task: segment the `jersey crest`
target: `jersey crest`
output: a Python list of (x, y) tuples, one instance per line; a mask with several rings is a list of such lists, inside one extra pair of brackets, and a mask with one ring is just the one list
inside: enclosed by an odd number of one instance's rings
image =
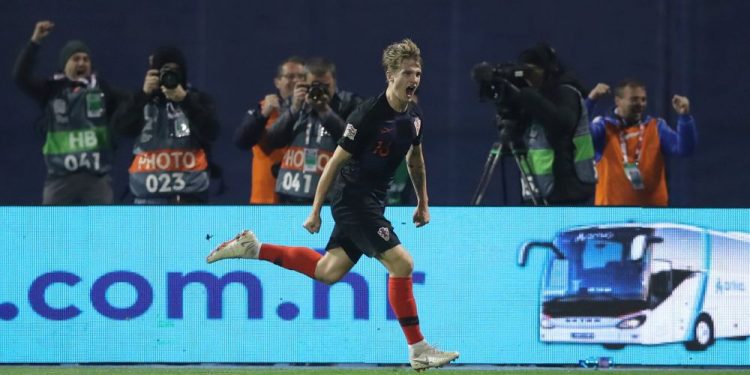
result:
[(378, 235), (386, 241), (388, 241), (390, 237), (390, 233), (388, 228), (384, 227), (380, 227), (378, 230)]

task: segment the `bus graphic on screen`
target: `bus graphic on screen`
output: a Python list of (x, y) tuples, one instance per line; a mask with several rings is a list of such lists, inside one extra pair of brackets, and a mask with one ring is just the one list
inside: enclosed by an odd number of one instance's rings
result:
[(722, 232), (678, 224), (628, 224), (579, 227), (559, 232), (551, 242), (534, 241), (525, 243), (518, 251), (517, 265), (525, 267), (532, 248), (544, 248), (548, 258), (543, 267), (540, 294), (539, 337), (542, 342), (588, 343), (601, 344), (610, 349), (618, 349), (630, 344), (649, 345), (682, 342), (688, 350), (705, 350), (718, 338), (746, 339), (750, 334), (750, 271), (750, 234), (737, 232)]

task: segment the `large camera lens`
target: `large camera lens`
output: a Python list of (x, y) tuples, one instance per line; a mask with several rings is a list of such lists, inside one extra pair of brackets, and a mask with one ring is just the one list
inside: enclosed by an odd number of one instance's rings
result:
[(162, 69), (160, 72), (160, 78), (159, 76), (160, 84), (168, 89), (173, 89), (180, 85), (182, 80), (182, 76), (178, 70), (170, 69)]
[(328, 85), (314, 80), (311, 84), (308, 92), (310, 99), (315, 101), (320, 100), (323, 96), (328, 94)]

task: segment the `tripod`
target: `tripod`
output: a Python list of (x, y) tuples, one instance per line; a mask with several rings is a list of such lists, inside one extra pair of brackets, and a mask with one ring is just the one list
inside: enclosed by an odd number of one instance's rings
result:
[[(535, 206), (548, 204), (546, 200), (541, 194), (537, 186), (533, 176), (529, 172), (531, 169), (527, 157), (527, 147), (520, 142), (522, 147), (518, 147), (516, 140), (521, 137), (511, 136), (512, 130), (517, 129), (517, 121), (497, 116), (497, 122), (500, 141), (493, 143), (490, 149), (488, 157), (485, 163), (479, 184), (471, 200), (471, 205), (480, 205), (498, 162), (504, 155), (510, 153), (513, 157), (521, 175), (521, 183), (524, 197), (528, 197)], [(505, 187), (504, 172), (503, 175), (503, 195), (507, 194)]]

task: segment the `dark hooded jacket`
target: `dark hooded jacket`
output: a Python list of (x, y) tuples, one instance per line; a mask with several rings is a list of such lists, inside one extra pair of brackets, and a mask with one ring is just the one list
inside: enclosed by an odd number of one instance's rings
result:
[[(161, 70), (168, 63), (174, 63), (178, 65), (178, 70), (181, 76), (181, 85), (187, 91), (187, 95), (179, 105), (185, 112), (191, 123), (191, 130), (199, 140), (202, 146), (207, 147), (218, 137), (219, 125), (213, 100), (210, 96), (197, 90), (188, 84), (188, 71), (186, 61), (181, 51), (175, 47), (169, 46), (163, 46), (156, 49), (151, 57), (151, 69)], [(143, 111), (144, 106), (150, 102), (155, 103), (160, 107), (166, 106), (169, 101), (161, 91), (148, 95), (141, 89), (135, 91), (132, 100), (115, 115), (114, 124), (115, 130), (124, 135), (134, 137), (140, 133), (145, 123)]]
[(523, 64), (533, 64), (545, 70), (544, 81), (540, 88), (525, 87), (520, 89), (514, 97), (514, 102), (544, 128), (549, 142), (555, 153), (555, 161), (553, 168), (555, 183), (554, 189), (547, 199), (550, 204), (564, 205), (569, 204), (585, 204), (593, 198), (595, 184), (582, 182), (575, 174), (573, 137), (580, 118), (585, 112), (585, 108), (582, 104), (582, 98), (586, 96), (587, 92), (573, 75), (567, 71), (559, 60), (555, 51), (548, 45), (541, 43), (522, 52), (519, 57), (519, 62)]

